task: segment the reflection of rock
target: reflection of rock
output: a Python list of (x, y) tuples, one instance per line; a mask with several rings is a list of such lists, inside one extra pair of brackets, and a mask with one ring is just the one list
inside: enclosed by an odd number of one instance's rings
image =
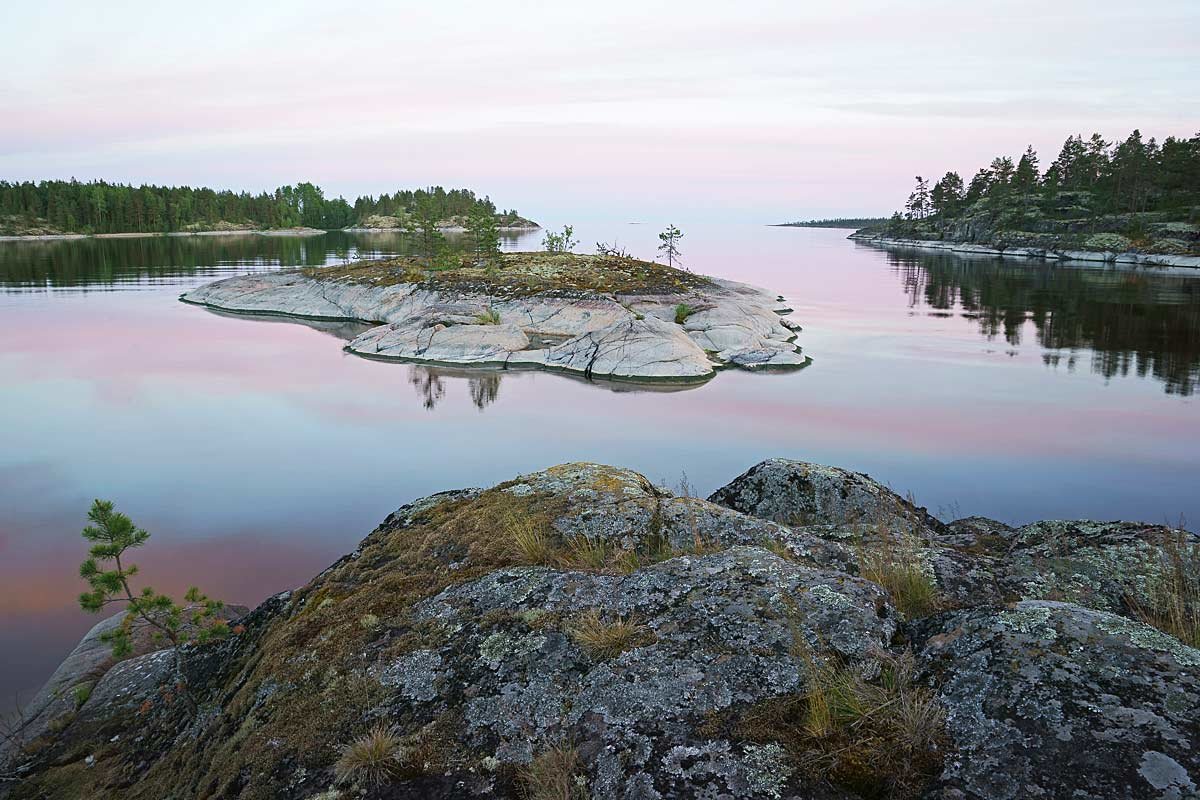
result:
[[(301, 588), (270, 599), (243, 619), (244, 632), (193, 653), (186, 673), (201, 706), (198, 714), (158, 700), (169, 672), (160, 653), (133, 658), (110, 670), (69, 723), (27, 758), (12, 798), (315, 797), (528, 797), (530, 762), (559, 754), (569, 771), (558, 776), (563, 796), (665, 799), (875, 800), (894, 797), (963, 800), (1195, 798), (1200, 780), (1200, 651), (1138, 620), (1113, 598), (1149, 582), (1166, 557), (1161, 528), (1123, 523), (1047, 522), (1016, 528), (976, 516), (944, 524), (862, 473), (775, 458), (756, 466), (708, 499), (672, 495), (631, 470), (578, 462), (522, 475), (491, 488), (442, 492), (400, 507), (346, 556)], [(384, 787), (336, 786), (337, 750), (379, 724), (399, 737), (399, 762)], [(1029, 582), (1078, 580), (1068, 603), (1028, 598)], [(932, 582), (938, 602), (917, 609), (902, 601), (913, 581)]]
[(344, 342), (349, 341), (368, 330), (373, 326), (352, 320), (328, 320), (301, 318), (297, 317), (291, 318), (278, 315), (266, 314), (258, 315), (224, 311), (220, 309), (210, 309), (213, 313), (224, 316), (242, 318), (251, 318), (261, 322), (283, 324), (298, 324), (316, 331), (330, 335)]
[[(386, 273), (390, 282), (373, 283), (362, 276), (366, 267), (346, 267), (336, 274), (284, 272), (243, 276), (213, 283), (185, 294), (184, 300), (230, 311), (330, 319), (349, 319), (383, 323), (352, 339), (347, 349), (367, 356), (459, 365), (499, 365), (507, 367), (539, 367), (606, 379), (704, 381), (720, 366), (797, 368), (808, 363), (793, 343), (795, 325), (784, 325), (781, 314), (787, 312), (776, 297), (752, 286), (690, 275), (669, 291), (626, 293), (616, 290), (543, 288), (516, 292), (523, 285), (396, 282), (394, 273)], [(668, 269), (659, 265), (647, 265), (647, 271)]]

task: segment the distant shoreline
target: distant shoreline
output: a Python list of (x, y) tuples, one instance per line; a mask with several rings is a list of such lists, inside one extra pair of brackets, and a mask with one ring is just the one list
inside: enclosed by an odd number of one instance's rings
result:
[(93, 234), (69, 233), (60, 234), (8, 235), (0, 236), (0, 241), (59, 241), (93, 239), (120, 239), (137, 238), (223, 236), (248, 235), (290, 237), (307, 237), (326, 234), (328, 231), (311, 228), (288, 228), (286, 229), (267, 229), (154, 232), (132, 232)]
[[(350, 228), (328, 230), (309, 228), (263, 229), (159, 232), (133, 232), (90, 234), (75, 233), (18, 235), (0, 235), (0, 242), (37, 241), (65, 241), (91, 239), (120, 239), (176, 237), (233, 236), (244, 235), (286, 237), (311, 237), (333, 232), (360, 233), (403, 233), (400, 227), (382, 228), (348, 227)], [(537, 230), (542, 226), (501, 226), (497, 229), (502, 232), (527, 232)], [(462, 233), (467, 231), (465, 227), (457, 226), (438, 227), (440, 231), (448, 233)]]
[(842, 229), (857, 230), (887, 221), (887, 218), (862, 217), (863, 218), (838, 218), (780, 223), (770, 223), (768, 227), (817, 228), (822, 229)]

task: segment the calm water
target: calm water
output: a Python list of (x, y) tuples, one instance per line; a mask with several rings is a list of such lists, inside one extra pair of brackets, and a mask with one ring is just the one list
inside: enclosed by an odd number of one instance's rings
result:
[[(782, 456), (837, 464), (868, 472), (945, 516), (983, 514), (1014, 522), (1053, 517), (1200, 519), (1200, 407), (1200, 274), (1061, 267), (935, 255), (893, 255), (848, 242), (843, 231), (740, 227), (687, 229), (683, 253), (692, 269), (770, 287), (792, 300), (811, 367), (785, 376), (724, 372), (701, 388), (670, 392), (619, 390), (543, 373), (462, 373), (359, 359), (340, 350), (352, 327), (255, 320), (217, 314), (176, 301), (187, 288), (226, 275), (396, 251), (396, 237), (144, 239), (0, 245), (0, 698), (34, 690), (94, 619), (75, 608), (85, 511), (93, 497), (110, 498), (155, 535), (138, 560), (156, 587), (177, 591), (193, 581), (215, 596), (248, 604), (303, 582), (353, 545), (394, 507), (431, 491), (496, 481), (567, 460), (592, 460), (630, 466), (670, 485), (686, 477), (705, 494), (765, 457)], [(616, 240), (640, 256), (654, 253), (655, 225), (581, 229), (583, 242)], [(538, 247), (538, 234), (506, 246)]]

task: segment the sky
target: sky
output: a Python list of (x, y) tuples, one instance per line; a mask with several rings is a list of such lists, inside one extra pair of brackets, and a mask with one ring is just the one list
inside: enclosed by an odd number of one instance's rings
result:
[(1017, 155), (1031, 143), (1047, 165), (1069, 134), (1099, 131), (1112, 140), (1140, 127), (1145, 136), (1190, 136), (1200, 130), (1200, 4), (1194, 0), (1103, 0), (842, 2), (504, 2), (254, 3), (73, 2), (7, 0), (0, 11), (0, 179), (70, 178), (199, 185), (257, 191), (307, 179), (346, 197), (425, 185), (466, 186), (538, 220), (655, 220), (762, 223), (821, 216), (885, 214), (902, 205), (916, 174), (936, 177), (953, 168), (965, 177), (1000, 153)]

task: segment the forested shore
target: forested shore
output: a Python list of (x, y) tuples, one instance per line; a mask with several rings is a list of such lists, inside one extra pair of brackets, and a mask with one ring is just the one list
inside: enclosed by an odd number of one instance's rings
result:
[(1190, 138), (1168, 137), (1160, 143), (1136, 130), (1120, 142), (1108, 142), (1098, 133), (1085, 140), (1081, 135), (1069, 136), (1055, 160), (1042, 172), (1038, 153), (1031, 146), (1016, 160), (1000, 155), (966, 182), (952, 170), (932, 184), (919, 175), (903, 210), (883, 223), (867, 227), (857, 234), (897, 239), (975, 244), (1003, 250), (1009, 249), (1135, 253), (1190, 258), (1200, 255), (1200, 133)]
[(494, 215), (499, 226), (534, 226), (513, 209), (499, 211), (488, 196), (478, 197), (472, 190), (435, 187), (358, 197), (352, 204), (343, 197), (327, 197), (321, 187), (308, 183), (280, 187), (270, 192), (251, 193), (184, 186), (133, 185), (95, 181), (0, 182), (0, 236), (32, 236), (224, 232), (302, 228), (330, 230), (356, 226), (375, 227), (403, 227), (412, 216), (431, 217), (451, 227), (482, 211)]

